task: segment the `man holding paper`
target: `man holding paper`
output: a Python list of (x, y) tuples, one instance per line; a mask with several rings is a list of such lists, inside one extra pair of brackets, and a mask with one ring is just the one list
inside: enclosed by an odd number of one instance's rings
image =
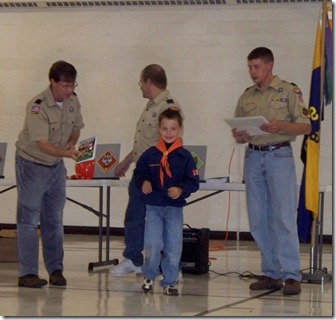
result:
[(247, 204), (251, 233), (261, 252), (261, 266), (264, 276), (258, 281), (250, 285), (250, 290), (260, 290), (283, 289), (283, 295), (295, 295), (301, 292), (301, 279), (300, 268), (299, 245), (296, 222), (297, 196), (297, 185), (294, 159), (291, 144), (295, 139), (297, 135), (309, 134), (311, 129), (309, 116), (307, 107), (303, 100), (301, 91), (296, 85), (285, 81), (273, 74), (274, 58), (272, 51), (264, 47), (257, 47), (247, 56), (249, 72), (254, 84), (246, 90), (239, 98), (234, 117), (250, 117), (263, 116), (268, 122), (261, 125), (259, 129), (269, 134), (252, 135), (246, 130), (240, 131), (235, 128), (231, 129), (233, 136), (238, 143), (248, 143), (245, 156), (244, 171)]

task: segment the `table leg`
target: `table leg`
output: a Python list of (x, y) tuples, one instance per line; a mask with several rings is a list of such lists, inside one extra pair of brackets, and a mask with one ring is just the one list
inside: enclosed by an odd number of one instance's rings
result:
[(103, 187), (99, 187), (99, 213), (100, 211), (99, 220), (99, 241), (98, 245), (99, 255), (99, 262), (93, 262), (89, 263), (88, 268), (89, 271), (93, 271), (97, 267), (101, 267), (106, 266), (115, 265), (119, 263), (118, 259), (109, 260), (109, 256), (110, 244), (109, 245), (110, 237), (110, 189), (109, 185), (106, 189), (106, 238), (105, 236), (106, 244), (105, 261), (103, 261), (103, 218), (104, 217), (103, 213), (104, 195), (104, 191)]

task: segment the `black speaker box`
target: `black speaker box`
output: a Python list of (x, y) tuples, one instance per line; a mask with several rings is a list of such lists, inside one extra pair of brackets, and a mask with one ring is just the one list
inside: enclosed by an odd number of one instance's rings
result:
[(188, 273), (198, 274), (207, 273), (209, 270), (209, 239), (210, 229), (206, 228), (198, 229), (191, 228), (189, 229), (183, 229), (183, 247), (180, 265), (183, 272)]

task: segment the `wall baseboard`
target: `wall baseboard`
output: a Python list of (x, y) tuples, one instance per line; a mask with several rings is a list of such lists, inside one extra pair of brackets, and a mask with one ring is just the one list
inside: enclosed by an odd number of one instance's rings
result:
[[(99, 228), (90, 226), (64, 226), (64, 234), (72, 234), (93, 235), (99, 235)], [(222, 231), (214, 231), (210, 230), (209, 238), (213, 240), (224, 240), (226, 237), (226, 232)], [(244, 241), (253, 241), (253, 237), (251, 236), (250, 232), (239, 232), (239, 240)], [(110, 234), (114, 236), (124, 236), (124, 228), (110, 228)], [(227, 240), (237, 240), (237, 231), (229, 231), (228, 233)], [(332, 235), (323, 235), (323, 244), (332, 244)], [(16, 224), (0, 224), (0, 229), (16, 229)], [(106, 233), (106, 228), (103, 228), (103, 235), (107, 234)]]

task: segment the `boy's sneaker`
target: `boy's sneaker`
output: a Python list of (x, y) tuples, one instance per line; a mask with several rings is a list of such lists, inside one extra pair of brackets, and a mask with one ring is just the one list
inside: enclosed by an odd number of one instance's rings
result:
[(142, 288), (145, 293), (149, 293), (148, 292), (153, 290), (153, 280), (150, 280), (145, 278), (143, 283)]
[(142, 267), (136, 267), (130, 259), (125, 259), (124, 261), (119, 264), (110, 268), (110, 273), (117, 276), (123, 276), (128, 274), (129, 273), (142, 273), (141, 268)]
[(163, 294), (170, 296), (178, 296), (179, 294), (178, 290), (175, 286), (171, 285), (172, 286), (168, 286), (164, 288)]

